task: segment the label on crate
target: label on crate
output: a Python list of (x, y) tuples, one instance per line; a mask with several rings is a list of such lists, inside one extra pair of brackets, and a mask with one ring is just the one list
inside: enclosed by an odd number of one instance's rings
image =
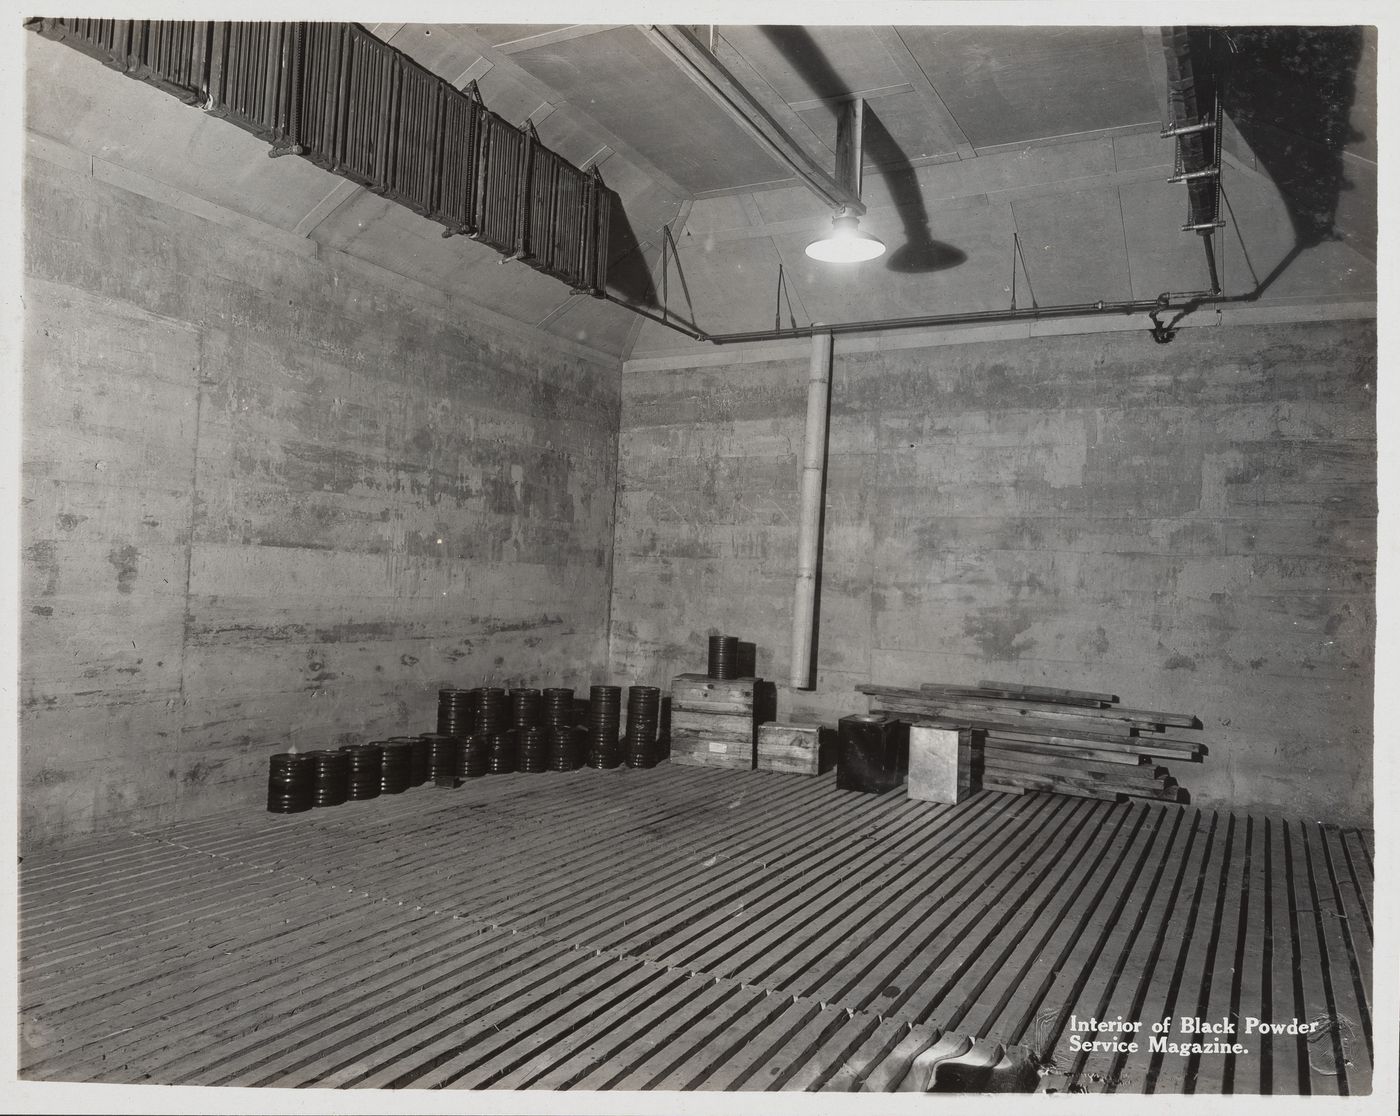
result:
[(708, 744), (709, 751), (713, 753), (726, 753), (728, 750), (728, 745), (723, 742), (713, 742), (713, 741)]

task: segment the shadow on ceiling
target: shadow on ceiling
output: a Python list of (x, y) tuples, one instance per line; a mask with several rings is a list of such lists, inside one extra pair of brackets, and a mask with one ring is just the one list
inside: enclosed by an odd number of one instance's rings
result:
[[(1267, 27), (1204, 28), (1192, 33), (1191, 58), (1198, 74), (1214, 74), (1220, 86), (1221, 107), (1265, 173), (1278, 188), (1291, 222), (1295, 245), (1263, 279), (1255, 275), (1254, 299), (1262, 295), (1301, 254), (1325, 242), (1344, 238), (1336, 223), (1340, 196), (1356, 186), (1347, 176), (1343, 153), (1346, 144), (1364, 138), (1351, 127), (1351, 116), (1364, 49), (1364, 33), (1361, 27)], [(1351, 230), (1368, 254), (1374, 259), (1374, 228)]]
[(1362, 138), (1349, 123), (1365, 39), (1360, 27), (1233, 27), (1214, 37), (1222, 68), (1222, 107), (1284, 197), (1298, 241), (1306, 248), (1336, 237), (1335, 222), (1340, 194), (1352, 186), (1345, 174), (1343, 151), (1347, 144)]
[[(929, 219), (915, 172), (904, 152), (867, 103), (865, 110), (863, 145), (867, 160), (876, 167), (886, 183), (903, 225), (904, 242), (886, 257), (884, 268), (899, 273), (926, 273), (954, 268), (967, 260), (966, 254), (956, 247), (933, 238), (929, 226)], [(805, 80), (815, 97), (828, 97), (846, 92), (847, 86), (806, 28), (794, 26), (765, 26), (760, 30)], [(833, 118), (840, 108), (832, 106)]]
[(606, 195), (611, 203), (608, 244), (606, 249), (607, 267), (606, 287), (609, 292), (634, 304), (651, 309), (660, 309), (656, 285), (644, 251), (620, 200), (614, 191), (608, 190)]

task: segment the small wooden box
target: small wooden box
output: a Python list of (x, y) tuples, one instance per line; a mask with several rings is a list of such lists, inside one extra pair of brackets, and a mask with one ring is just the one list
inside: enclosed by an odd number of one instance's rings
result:
[(673, 679), (671, 691), (673, 713), (677, 710), (717, 713), (744, 713), (753, 711), (757, 678), (733, 679), (713, 679), (703, 674), (680, 674)]
[(814, 722), (781, 723), (773, 721), (760, 725), (758, 731), (757, 765), (759, 769), (817, 775), (834, 766), (837, 737), (835, 731)]
[(907, 783), (908, 798), (924, 801), (955, 804), (965, 800), (972, 794), (972, 731), (955, 729), (916, 722), (909, 728), (909, 753)]
[(754, 742), (729, 739), (718, 739), (697, 733), (672, 733), (670, 759), (674, 763), (685, 765), (725, 767), (750, 771), (754, 765)]
[(670, 755), (673, 762), (682, 764), (725, 767), (748, 770), (754, 767), (756, 729), (755, 706), (756, 678), (721, 680), (698, 674), (682, 674), (672, 682), (670, 720)]

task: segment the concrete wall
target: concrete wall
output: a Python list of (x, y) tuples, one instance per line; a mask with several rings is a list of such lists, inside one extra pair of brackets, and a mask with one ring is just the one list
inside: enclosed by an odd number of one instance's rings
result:
[(90, 177), (85, 156), (29, 160), (25, 199), (26, 329), (22, 511), (21, 783), (24, 840), (35, 841), (195, 814), (238, 801), (260, 809), (268, 755), (293, 743), (302, 749), (433, 727), (436, 688), (484, 681), (584, 685), (605, 665), (618, 409), (618, 367), (554, 342), (473, 322), (470, 308), (425, 305), (408, 284), (308, 242), (300, 252)]
[[(837, 714), (866, 708), (856, 683), (971, 682), (984, 678), (1115, 692), (1129, 705), (1198, 714), (1211, 752), (1205, 766), (1172, 769), (1198, 802), (1262, 807), (1338, 820), (1369, 822), (1375, 553), (1375, 330), (1372, 322), (1185, 329), (1171, 346), (1154, 345), (1144, 331), (887, 349), (838, 343), (833, 385), (819, 640), (819, 685), (814, 693), (779, 692), (780, 710)], [(806, 363), (801, 351), (766, 361), (734, 351), (731, 364), (682, 367), (682, 359), (629, 363), (624, 372), (611, 652), (613, 672), (663, 685), (678, 671), (704, 669), (706, 635), (720, 630), (756, 642), (759, 674), (787, 679)]]

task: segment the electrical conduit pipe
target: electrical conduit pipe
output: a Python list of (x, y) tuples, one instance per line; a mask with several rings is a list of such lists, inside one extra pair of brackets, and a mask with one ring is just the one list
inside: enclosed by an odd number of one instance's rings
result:
[(827, 423), (832, 363), (832, 333), (824, 331), (813, 334), (809, 370), (798, 543), (798, 561), (795, 586), (791, 651), (790, 683), (793, 689), (812, 689), (815, 685), (812, 657), (812, 644), (816, 597), (816, 576), (822, 514), (821, 502), (826, 458)]

